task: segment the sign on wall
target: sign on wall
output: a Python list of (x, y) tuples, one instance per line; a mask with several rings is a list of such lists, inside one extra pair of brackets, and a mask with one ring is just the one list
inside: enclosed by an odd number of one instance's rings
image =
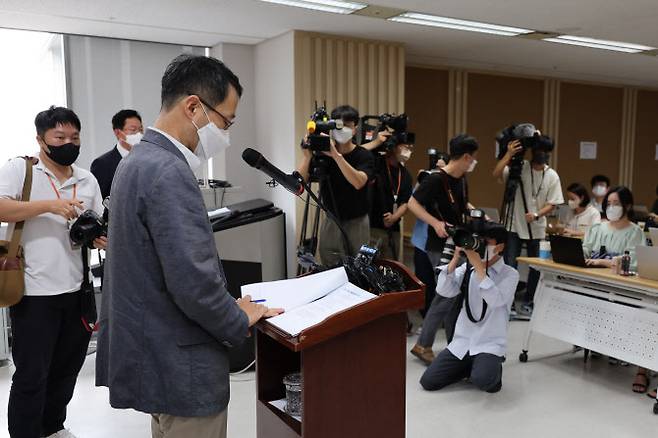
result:
[(585, 141), (580, 141), (580, 159), (585, 160), (595, 160), (597, 157), (597, 142)]

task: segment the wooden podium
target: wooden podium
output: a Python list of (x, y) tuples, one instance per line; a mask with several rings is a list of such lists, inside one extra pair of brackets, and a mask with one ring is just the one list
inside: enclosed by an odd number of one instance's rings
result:
[[(406, 340), (406, 311), (424, 306), (424, 285), (404, 266), (394, 261), (386, 261), (382, 263), (402, 271), (408, 291), (383, 294), (374, 299), (334, 315), (294, 337), (283, 335), (265, 320), (257, 324), (256, 339), (257, 420), (257, 438), (364, 438), (368, 437), (401, 438), (405, 436)], [(301, 422), (268, 403), (285, 397), (284, 376), (301, 371), (303, 378), (303, 414)]]

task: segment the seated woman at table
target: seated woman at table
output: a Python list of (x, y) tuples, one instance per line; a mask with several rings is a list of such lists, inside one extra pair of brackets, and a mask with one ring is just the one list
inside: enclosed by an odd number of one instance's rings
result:
[[(629, 251), (631, 258), (631, 270), (635, 270), (636, 264), (635, 247), (645, 245), (645, 237), (642, 229), (631, 221), (632, 216), (633, 198), (632, 192), (627, 188), (622, 186), (611, 189), (606, 195), (603, 201), (603, 208), (609, 221), (593, 225), (586, 234), (583, 246), (588, 266), (596, 266), (611, 267), (613, 262), (610, 258), (602, 258), (623, 255), (625, 251)], [(644, 368), (639, 367), (631, 389), (635, 392), (642, 393), (646, 392), (649, 384), (648, 371)], [(606, 254), (601, 254), (601, 246), (604, 246)]]
[(563, 233), (565, 236), (574, 237), (583, 237), (592, 225), (597, 224), (601, 222), (601, 216), (597, 209), (590, 204), (590, 197), (586, 188), (581, 183), (572, 183), (567, 189), (568, 204), (570, 208), (566, 226)]
[[(584, 237), (583, 248), (588, 266), (607, 267), (612, 267), (613, 262), (612, 257), (624, 254), (625, 251), (629, 251), (631, 258), (631, 270), (635, 270), (637, 263), (635, 252), (636, 246), (645, 246), (645, 237), (643, 231), (638, 225), (631, 222), (633, 205), (633, 193), (626, 187), (620, 186), (612, 189), (607, 193), (603, 201), (603, 207), (608, 221), (592, 225)], [(601, 253), (604, 246), (606, 253)]]

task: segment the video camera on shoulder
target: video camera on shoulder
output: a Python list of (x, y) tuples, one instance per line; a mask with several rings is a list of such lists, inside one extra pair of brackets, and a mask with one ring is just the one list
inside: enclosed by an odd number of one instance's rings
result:
[(553, 140), (549, 137), (540, 133), (532, 123), (522, 123), (517, 125), (512, 125), (504, 129), (496, 136), (496, 140), (499, 146), (498, 160), (502, 159), (508, 151), (508, 147), (511, 142), (518, 140), (522, 148), (520, 152), (513, 156), (510, 165), (510, 179), (519, 179), (523, 161), (527, 150), (531, 150), (533, 154), (538, 151), (549, 153), (554, 149), (554, 145)]
[[(408, 118), (406, 114), (394, 115), (386, 113), (381, 115), (367, 115), (361, 118), (360, 129), (362, 135), (361, 144), (367, 143), (375, 139), (380, 132), (387, 131), (391, 133), (387, 140), (379, 147), (374, 151), (385, 152), (391, 151), (399, 144), (415, 144), (415, 135), (407, 130)], [(377, 121), (373, 125), (371, 121)]]
[(332, 120), (326, 110), (326, 105), (324, 106), (318, 107), (316, 101), (316, 108), (314, 112), (307, 123), (307, 131), (308, 135), (305, 141), (302, 141), (302, 148), (310, 150), (314, 152), (328, 152), (330, 149), (330, 132), (335, 129), (341, 129), (345, 126), (342, 120)]

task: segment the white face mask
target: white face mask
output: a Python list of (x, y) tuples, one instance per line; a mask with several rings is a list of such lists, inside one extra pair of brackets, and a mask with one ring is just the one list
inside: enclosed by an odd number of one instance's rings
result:
[(468, 173), (473, 172), (478, 162), (477, 160), (473, 160), (473, 162), (472, 162), (467, 170)]
[(606, 216), (609, 221), (614, 222), (618, 221), (622, 218), (624, 211), (623, 207), (614, 205), (612, 206), (608, 206), (606, 210)]
[(496, 247), (496, 245), (488, 245), (486, 248), (486, 259), (489, 260), (493, 259), (497, 254)]
[(352, 129), (348, 127), (343, 127), (341, 130), (335, 129), (331, 131), (331, 135), (338, 144), (346, 144), (352, 139), (353, 135)]
[(593, 194), (598, 197), (602, 197), (603, 196), (607, 193), (607, 189), (606, 186), (600, 185), (596, 185), (593, 189)]
[(200, 129), (192, 119), (192, 122), (197, 129), (197, 133), (199, 138), (199, 142), (195, 150), (195, 155), (203, 160), (207, 160), (219, 154), (230, 147), (230, 140), (229, 131), (220, 129), (214, 122), (211, 122), (203, 105), (201, 106), (209, 123), (201, 128)]
[(134, 134), (126, 134), (125, 138), (126, 136), (125, 142), (133, 146), (137, 145), (142, 139), (144, 135), (140, 132), (138, 132)]
[(570, 199), (568, 202), (569, 208), (573, 209), (574, 210), (580, 206), (580, 202), (578, 200), (574, 200)]

